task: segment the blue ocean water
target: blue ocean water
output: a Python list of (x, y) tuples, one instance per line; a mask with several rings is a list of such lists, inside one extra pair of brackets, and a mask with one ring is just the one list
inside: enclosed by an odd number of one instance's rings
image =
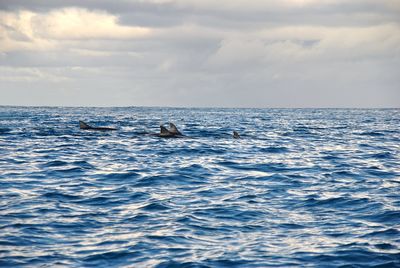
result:
[[(0, 267), (305, 267), (400, 267), (400, 109), (206, 109), (149, 108), (72, 108), (0, 107)], [(191, 138), (164, 139), (144, 134), (159, 131), (159, 123), (173, 121), (182, 132)], [(79, 119), (97, 126), (112, 126), (120, 129), (114, 132), (98, 132), (79, 130)], [(237, 141), (231, 137), (232, 130), (238, 131), (243, 138)]]

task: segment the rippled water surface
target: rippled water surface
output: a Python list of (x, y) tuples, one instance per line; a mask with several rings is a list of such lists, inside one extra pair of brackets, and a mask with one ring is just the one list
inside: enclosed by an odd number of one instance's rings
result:
[[(42, 108), (0, 107), (0, 266), (9, 267), (267, 267), (316, 267), (400, 267), (400, 110), (290, 109), (184, 109), (162, 108)], [(159, 123), (173, 121), (189, 138), (163, 139), (145, 134), (159, 131)], [(112, 126), (119, 129), (113, 132), (80, 131), (78, 120), (84, 120), (96, 126)], [(232, 130), (237, 130), (243, 137), (239, 140), (231, 139)]]

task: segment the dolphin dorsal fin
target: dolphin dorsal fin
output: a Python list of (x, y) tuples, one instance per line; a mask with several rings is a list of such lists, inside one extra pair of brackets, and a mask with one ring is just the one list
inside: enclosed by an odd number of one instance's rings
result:
[(173, 123), (169, 123), (169, 128), (170, 126), (169, 132), (174, 134), (181, 135), (182, 135), (181, 133)]
[(240, 138), (240, 136), (238, 132), (237, 131), (233, 131), (233, 138), (238, 139)]
[(167, 129), (162, 125), (160, 125), (160, 134), (164, 134), (164, 135), (169, 134), (171, 133), (167, 130), (169, 129)]
[(82, 121), (79, 121), (80, 127), (80, 129), (90, 129), (91, 127), (89, 125)]

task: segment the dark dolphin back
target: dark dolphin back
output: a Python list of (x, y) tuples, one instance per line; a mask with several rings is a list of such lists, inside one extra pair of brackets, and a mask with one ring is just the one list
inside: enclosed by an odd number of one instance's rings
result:
[(117, 130), (116, 128), (108, 127), (93, 127), (82, 121), (79, 121), (80, 127), (80, 129), (87, 130), (93, 130), (104, 131), (108, 131)]
[(91, 129), (92, 127), (85, 123), (86, 122), (80, 121), (79, 120), (80, 129)]

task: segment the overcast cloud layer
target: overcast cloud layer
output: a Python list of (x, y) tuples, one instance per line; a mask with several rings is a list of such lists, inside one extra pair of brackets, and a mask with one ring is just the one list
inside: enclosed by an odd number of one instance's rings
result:
[(0, 105), (103, 106), (267, 107), (400, 107), (400, 0), (218, 0), (140, 0), (106, 1), (78, 0), (74, 1), (46, 0), (29, 1), (19, 0), (0, 0)]

